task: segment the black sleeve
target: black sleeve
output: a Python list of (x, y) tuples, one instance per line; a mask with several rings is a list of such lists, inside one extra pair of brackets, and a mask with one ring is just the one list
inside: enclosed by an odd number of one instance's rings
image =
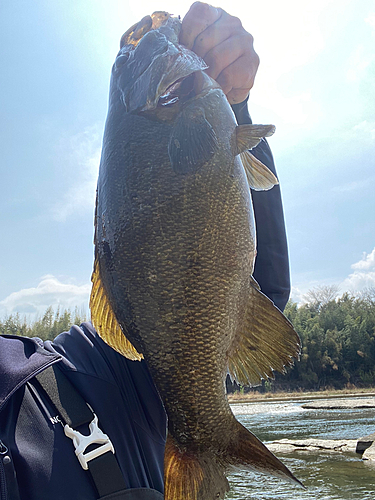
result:
[[(253, 276), (260, 285), (262, 292), (270, 298), (280, 310), (284, 310), (290, 294), (290, 282), (289, 263), (287, 242), (280, 188), (278, 184), (268, 191), (251, 191), (256, 225), (257, 241), (257, 254)], [(276, 175), (275, 165), (271, 151), (267, 141), (263, 139), (251, 152)], [(238, 124), (252, 123), (248, 110), (247, 100), (242, 103), (234, 105), (232, 107), (237, 119)]]

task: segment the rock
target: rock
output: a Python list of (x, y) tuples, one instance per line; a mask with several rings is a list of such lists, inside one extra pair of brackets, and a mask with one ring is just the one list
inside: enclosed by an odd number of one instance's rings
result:
[(273, 453), (288, 453), (297, 451), (308, 452), (315, 452), (319, 451), (324, 452), (349, 452), (354, 453), (356, 452), (357, 440), (327, 440), (315, 439), (295, 440), (284, 439), (268, 443), (267, 446)]
[(371, 408), (375, 408), (375, 397), (370, 397), (368, 398), (356, 398), (321, 400), (305, 403), (302, 406), (302, 408), (307, 409), (340, 409)]
[(362, 456), (362, 459), (365, 460), (370, 460), (375, 461), (375, 443), (372, 444), (372, 445), (365, 450)]
[(375, 440), (375, 433), (368, 436), (360, 438), (357, 443), (356, 452), (361, 454), (372, 445)]

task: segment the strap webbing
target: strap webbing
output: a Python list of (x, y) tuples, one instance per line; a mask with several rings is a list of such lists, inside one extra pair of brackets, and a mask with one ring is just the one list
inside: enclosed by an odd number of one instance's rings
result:
[[(57, 365), (53, 364), (35, 377), (51, 401), (63, 422), (64, 423), (75, 429), (84, 424), (90, 424), (94, 418), (94, 414), (77, 390)], [(92, 477), (100, 497), (113, 494), (127, 488), (120, 468), (115, 456), (112, 452), (108, 452), (88, 462), (88, 469)]]
[(158, 491), (153, 489), (145, 488), (138, 488), (134, 489), (128, 489), (124, 491), (112, 494), (102, 498), (99, 500), (164, 500), (164, 495)]
[(112, 493), (118, 492), (127, 488), (124, 480), (115, 455), (111, 452), (107, 452), (89, 462), (89, 470), (93, 478), (100, 497), (103, 497)]
[(75, 430), (81, 425), (88, 424), (93, 420), (94, 416), (92, 412), (82, 397), (57, 365), (53, 364), (35, 376), (36, 378), (52, 402), (64, 424), (67, 424)]

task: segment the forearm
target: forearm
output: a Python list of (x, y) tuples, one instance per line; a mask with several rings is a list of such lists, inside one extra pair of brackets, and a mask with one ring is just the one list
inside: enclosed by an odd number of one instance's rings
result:
[[(280, 187), (275, 185), (270, 191), (251, 191), (253, 203), (257, 235), (257, 254), (253, 276), (260, 285), (262, 292), (270, 298), (280, 310), (284, 309), (290, 295), (290, 282), (289, 263), (287, 243)], [(269, 145), (266, 140), (262, 139), (258, 146), (253, 149), (252, 153), (270, 169), (277, 176), (273, 158)], [(232, 106), (239, 124), (252, 123), (247, 106), (247, 101)]]

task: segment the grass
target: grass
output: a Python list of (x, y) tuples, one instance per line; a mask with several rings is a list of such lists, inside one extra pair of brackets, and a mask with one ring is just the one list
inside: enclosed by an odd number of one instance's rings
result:
[(258, 401), (279, 400), (302, 399), (311, 399), (343, 397), (354, 396), (375, 396), (375, 387), (365, 388), (358, 388), (354, 386), (352, 386), (339, 390), (329, 388), (317, 391), (311, 391), (311, 392), (299, 390), (288, 392), (267, 392), (263, 393), (256, 391), (254, 391), (247, 393), (236, 392), (232, 394), (228, 394), (228, 398), (229, 402), (243, 402)]

